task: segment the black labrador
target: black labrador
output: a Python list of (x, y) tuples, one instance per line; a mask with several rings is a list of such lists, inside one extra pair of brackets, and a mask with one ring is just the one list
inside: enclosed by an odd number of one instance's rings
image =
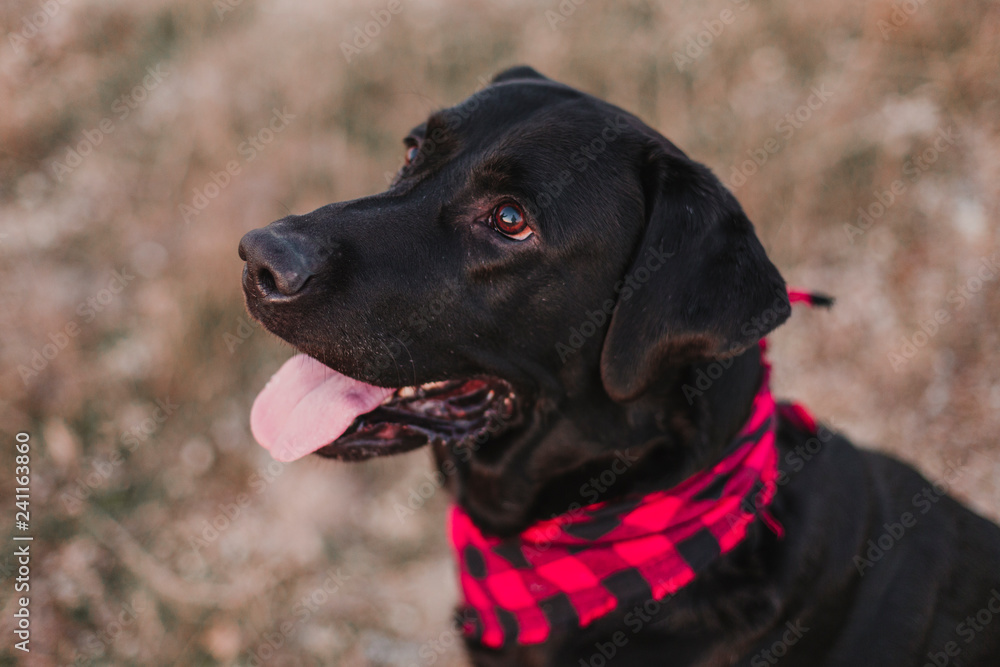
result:
[[(253, 433), (277, 458), (288, 461), (316, 450), (320, 455), (353, 461), (428, 445), (460, 506), (484, 534), (508, 538), (573, 506), (667, 489), (716, 462), (746, 420), (763, 372), (758, 340), (785, 320), (790, 311), (784, 280), (768, 259), (740, 205), (713, 174), (630, 113), (519, 66), (456, 106), (433, 114), (406, 137), (406, 162), (388, 191), (290, 216), (247, 234), (240, 244), (247, 309), (267, 328), (303, 352), (279, 371), (253, 407)], [(776, 431), (782, 481), (768, 510), (784, 529), (783, 537), (756, 521), (738, 546), (711, 562), (694, 580), (660, 603), (630, 599), (592, 623), (555, 628), (545, 643), (490, 648), (472, 639), (467, 644), (476, 665), (889, 665), (893, 666), (1000, 665), (1000, 531), (903, 463), (859, 448), (825, 429), (812, 436), (782, 416)]]

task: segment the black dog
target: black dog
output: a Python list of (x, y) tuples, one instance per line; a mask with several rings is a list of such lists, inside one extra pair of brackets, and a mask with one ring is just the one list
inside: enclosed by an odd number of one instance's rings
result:
[[(432, 115), (406, 137), (406, 164), (386, 192), (288, 217), (246, 235), (240, 243), (247, 307), (265, 326), (303, 352), (279, 371), (253, 407), (253, 433), (282, 461), (311, 453), (353, 461), (430, 444), (463, 513), (482, 534), (516, 546), (527, 528), (599, 501), (624, 502), (673, 488), (731, 455), (731, 442), (751, 416), (765, 373), (758, 341), (788, 317), (790, 308), (784, 281), (767, 257), (739, 203), (711, 173), (632, 115), (521, 66), (505, 72), (460, 105)], [(857, 448), (821, 427), (815, 433), (783, 406), (776, 418), (779, 475), (768, 498), (736, 544), (700, 564), (695, 579), (659, 598), (640, 583), (591, 620), (554, 624), (544, 640), (490, 645), (473, 632), (469, 651), (478, 665), (704, 665), (983, 666), (1000, 664), (1000, 529), (964, 508), (905, 464)], [(463, 567), (475, 573), (483, 565), (463, 552)], [(519, 553), (511, 557), (512, 569), (531, 567)], [(518, 633), (509, 615), (499, 612), (506, 632)]]

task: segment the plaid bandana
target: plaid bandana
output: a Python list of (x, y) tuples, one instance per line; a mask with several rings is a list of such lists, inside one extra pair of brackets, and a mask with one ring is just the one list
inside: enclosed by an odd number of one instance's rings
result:
[[(527, 645), (545, 642), (554, 627), (584, 627), (620, 606), (640, 600), (661, 600), (690, 583), (702, 569), (744, 541), (749, 524), (759, 518), (781, 538), (783, 529), (766, 510), (777, 491), (778, 455), (775, 444), (776, 412), (802, 429), (815, 432), (816, 422), (804, 407), (775, 403), (769, 388), (770, 367), (763, 355), (764, 376), (752, 405), (751, 416), (717, 464), (690, 477), (674, 487), (642, 496), (597, 503), (532, 525), (515, 538), (503, 540), (481, 533), (464, 510), (454, 505), (449, 519), (451, 540), (458, 559), (465, 607), (460, 610), (464, 633), (487, 647), (496, 648), (515, 643)], [(829, 306), (827, 297), (790, 290), (790, 301)]]

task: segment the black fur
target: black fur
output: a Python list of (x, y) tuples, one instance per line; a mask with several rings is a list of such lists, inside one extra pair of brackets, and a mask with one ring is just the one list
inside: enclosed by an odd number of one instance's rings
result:
[[(482, 444), (437, 443), (434, 454), (459, 501), (484, 531), (510, 536), (573, 505), (670, 486), (716, 460), (746, 418), (762, 370), (756, 342), (789, 316), (784, 281), (767, 258), (739, 204), (712, 174), (632, 115), (521, 66), (497, 76), (492, 85), (414, 129), (408, 141), (420, 151), (386, 192), (285, 218), (247, 235), (241, 245), (248, 307), (270, 330), (335, 369), (368, 382), (392, 387), (482, 375), (503, 378), (517, 390), (516, 411)], [(745, 543), (663, 604), (639, 599), (585, 629), (565, 629), (545, 645), (500, 651), (469, 646), (477, 665), (685, 665), (990, 666), (1000, 664), (1000, 529), (956, 503), (903, 463), (860, 450), (825, 429), (813, 440), (784, 422), (779, 433), (783, 478), (772, 511), (787, 531), (783, 540), (757, 525)], [(485, 224), (485, 217), (503, 200), (522, 206), (535, 235), (526, 241), (510, 240)], [(608, 484), (600, 477), (621, 450), (636, 463)], [(690, 391), (713, 363), (727, 368), (706, 392)], [(898, 535), (880, 557), (870, 546), (886, 533)]]

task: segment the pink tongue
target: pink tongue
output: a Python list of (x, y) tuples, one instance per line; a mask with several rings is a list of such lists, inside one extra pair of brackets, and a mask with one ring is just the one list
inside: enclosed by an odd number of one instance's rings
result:
[(272, 377), (257, 397), (251, 410), (250, 421), (252, 433), (258, 442), (269, 451), (274, 459), (284, 462), (294, 461), (332, 442), (342, 435), (356, 417), (374, 409), (391, 394), (394, 390), (369, 385), (340, 374), (307, 355), (301, 354), (290, 358)]

